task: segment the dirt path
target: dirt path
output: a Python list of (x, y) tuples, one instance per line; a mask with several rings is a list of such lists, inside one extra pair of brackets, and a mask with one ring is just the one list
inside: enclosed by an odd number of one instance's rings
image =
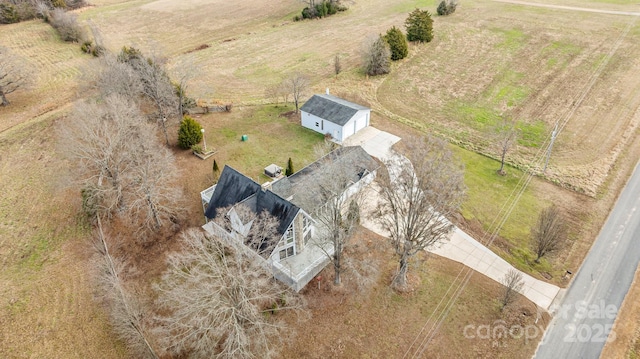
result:
[(494, 2), (498, 2), (518, 5), (540, 7), (573, 11), (589, 12), (594, 13), (608, 14), (612, 15), (635, 16), (640, 16), (640, 12), (620, 11), (599, 9), (580, 7), (559, 5), (547, 4), (535, 3), (522, 1), (510, 0), (493, 0)]

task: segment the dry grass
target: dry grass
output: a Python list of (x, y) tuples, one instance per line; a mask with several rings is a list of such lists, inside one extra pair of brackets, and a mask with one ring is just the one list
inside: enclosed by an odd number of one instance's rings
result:
[[(399, 120), (419, 127), (436, 122), (446, 125), (441, 131), (452, 138), (483, 139), (482, 127), (468, 119), (470, 115), (505, 112), (523, 120), (537, 141), (562, 114), (592, 70), (602, 61), (629, 18), (518, 7), (483, 1), (465, 1), (454, 16), (436, 19), (437, 35), (434, 43), (411, 49), (412, 57), (395, 66), (392, 76), (366, 79), (358, 70), (360, 46), (367, 35), (381, 33), (394, 24), (401, 27), (407, 12), (420, 5), (435, 8), (436, 0), (365, 0), (353, 2), (350, 11), (320, 21), (290, 22), (303, 5), (293, 0), (246, 1), (233, 7), (224, 0), (161, 1), (94, 0), (94, 6), (80, 11), (82, 19), (92, 19), (102, 31), (108, 47), (114, 51), (127, 44), (168, 54), (173, 71), (185, 61), (193, 61), (201, 73), (191, 87), (196, 97), (248, 104), (264, 102), (264, 89), (294, 70), (311, 74), (314, 92), (323, 92), (325, 87), (375, 108), (375, 125), (396, 132), (413, 132), (415, 128), (401, 126)], [(78, 192), (69, 188), (68, 165), (57, 151), (53, 121), (63, 115), (76, 95), (76, 83), (84, 64), (91, 64), (92, 58), (80, 53), (79, 45), (61, 43), (49, 25), (34, 21), (1, 27), (0, 42), (14, 50), (33, 68), (37, 78), (33, 91), (11, 94), (12, 106), (0, 109), (0, 186), (3, 190), (0, 205), (0, 357), (126, 358), (124, 348), (112, 338), (103, 312), (92, 299), (92, 285), (88, 275), (87, 229), (77, 222)], [(587, 199), (543, 181), (534, 180), (530, 193), (541, 202), (558, 201), (570, 212), (574, 226), (582, 228), (572, 245), (556, 260), (574, 269), (579, 265), (638, 155), (637, 131), (631, 131), (638, 121), (639, 88), (636, 79), (640, 27), (635, 25), (557, 142), (551, 165), (553, 177), (599, 196)], [(317, 325), (301, 331), (300, 340), (291, 347), (295, 353), (315, 355), (315, 349), (329, 357), (367, 352), (372, 356), (394, 356), (406, 348), (432, 307), (416, 301), (416, 297), (399, 297), (387, 291), (382, 281), (374, 298), (345, 298), (346, 307), (332, 294), (318, 293), (314, 319), (358, 334), (340, 345)], [(527, 356), (534, 349), (514, 343), (496, 350), (488, 342), (468, 343), (457, 326), (470, 318), (476, 323), (491, 324), (494, 317), (490, 306), (497, 284), (477, 275), (438, 336), (428, 356)], [(184, 172), (190, 225), (201, 224), (198, 192), (207, 185), (212, 159), (203, 162), (184, 152), (177, 155)], [(227, 115), (217, 114), (203, 118), (210, 147), (228, 137), (248, 131), (243, 117), (262, 116), (276, 122), (285, 120), (250, 108)], [(279, 144), (273, 142), (249, 154), (262, 156), (255, 162), (233, 156), (242, 144), (237, 140), (216, 155), (222, 163), (231, 163), (258, 179), (261, 168), (272, 162), (281, 163), (293, 153), (304, 164), (308, 155), (293, 152), (292, 145), (269, 159), (263, 153)], [(450, 281), (460, 265), (432, 258), (420, 275), (426, 295)], [(624, 0), (568, 0), (565, 4), (637, 11)], [(341, 55), (344, 72), (334, 79), (332, 61), (335, 54)], [(377, 341), (390, 318), (409, 313), (406, 318), (390, 323), (388, 335)], [(326, 316), (321, 303), (335, 303), (337, 316)], [(531, 153), (536, 147), (521, 146), (520, 157)], [(362, 315), (363, 304), (371, 305), (372, 311)], [(397, 335), (407, 337), (395, 348)], [(574, 29), (565, 26), (569, 15)], [(509, 243), (497, 248), (510, 251)], [(189, 53), (204, 44), (210, 47)], [(394, 314), (378, 315), (385, 309)], [(603, 183), (613, 164), (617, 165)]]
[[(293, 323), (297, 335), (283, 350), (283, 358), (400, 358), (406, 353), (413, 358), (434, 322), (429, 318), (439, 316), (442, 311), (435, 311), (440, 300), (447, 297), (445, 293), (462, 268), (460, 264), (435, 256), (417, 259), (410, 268), (410, 282), (414, 283), (414, 289), (410, 293), (398, 294), (389, 288), (390, 278), (397, 265), (392, 256), (392, 250), (384, 239), (363, 228), (354, 239), (354, 243), (362, 247), (359, 260), (366, 260), (380, 269), (379, 279), (369, 288), (357, 291), (347, 283), (337, 288), (332, 285), (332, 268), (325, 269), (319, 288), (313, 282), (302, 292), (310, 307), (311, 317), (307, 322)], [(482, 325), (497, 326), (503, 321), (508, 328), (514, 325), (538, 325), (543, 329), (549, 321), (548, 315), (541, 316), (536, 324), (537, 313), (534, 304), (520, 296), (514, 304), (500, 314), (498, 301), (501, 291), (501, 285), (475, 272), (458, 301), (459, 305), (455, 305), (422, 355), (426, 358), (524, 358), (532, 355), (541, 336), (531, 340), (507, 338), (503, 340), (465, 338), (464, 329), (468, 324), (477, 327)], [(476, 334), (472, 328), (469, 333)]]
[(0, 137), (0, 188), (4, 189), (0, 201), (0, 314), (0, 356), (6, 358), (43, 357), (87, 358), (91, 357), (114, 358), (124, 357), (123, 347), (111, 337), (104, 314), (94, 301), (87, 258), (90, 254), (86, 227), (77, 221), (79, 205), (77, 192), (69, 188), (68, 165), (55, 151), (56, 138), (52, 126), (53, 119), (49, 118), (17, 130), (5, 131)]

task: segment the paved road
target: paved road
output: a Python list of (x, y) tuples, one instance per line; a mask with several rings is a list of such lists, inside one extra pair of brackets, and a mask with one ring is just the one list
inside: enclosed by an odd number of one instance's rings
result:
[[(598, 358), (603, 348), (623, 300), (631, 284), (640, 259), (640, 171), (637, 165), (633, 174), (623, 191), (583, 264), (565, 295), (560, 301), (560, 305), (553, 309), (554, 317), (535, 355), (535, 359), (576, 358)], [(611, 333), (608, 340), (615, 340), (615, 333)]]

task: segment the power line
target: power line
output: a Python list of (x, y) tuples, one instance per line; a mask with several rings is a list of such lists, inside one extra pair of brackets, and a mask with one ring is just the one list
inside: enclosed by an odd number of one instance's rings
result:
[[(564, 128), (577, 109), (582, 103), (591, 89), (610, 60), (616, 52), (634, 24), (637, 18), (633, 19), (622, 32), (611, 50), (595, 70), (576, 101), (574, 101), (568, 111), (563, 118), (561, 126), (558, 129), (558, 121), (550, 138), (545, 139), (543, 144), (531, 163), (534, 165), (527, 175), (522, 177), (503, 205), (497, 216), (493, 220), (489, 228), (494, 225), (497, 219), (500, 218), (499, 223), (494, 229), (490, 235), (488, 243), (485, 244), (480, 241), (483, 245), (490, 246), (515, 207), (533, 177), (537, 162), (542, 161), (541, 150), (550, 140), (547, 149), (547, 154), (543, 172), (546, 171), (549, 158), (555, 139)], [(453, 297), (448, 300), (436, 323), (432, 324), (424, 340), (420, 342), (418, 349), (415, 353), (415, 357), (419, 357), (422, 355), (448, 315), (450, 311), (460, 295), (466, 287), (474, 271), (473, 269), (464, 266), (456, 277), (439, 303), (406, 352), (403, 358), (407, 356), (412, 349), (415, 343), (440, 307), (447, 295), (455, 285), (462, 272), (466, 272), (462, 280), (454, 292)], [(521, 186), (506, 212), (502, 211), (509, 202), (519, 186)], [(485, 232), (483, 239), (487, 236)]]

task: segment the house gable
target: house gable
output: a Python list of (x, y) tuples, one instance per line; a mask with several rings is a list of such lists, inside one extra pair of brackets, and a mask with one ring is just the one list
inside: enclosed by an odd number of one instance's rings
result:
[(233, 207), (239, 204), (245, 205), (256, 214), (267, 212), (278, 220), (277, 231), (279, 235), (268, 243), (260, 242), (260, 249), (269, 248), (275, 248), (300, 211), (299, 207), (270, 191), (263, 190), (260, 185), (229, 166), (225, 166), (212, 196), (205, 214), (208, 220), (217, 216), (220, 209), (232, 206), (231, 210), (227, 213), (232, 229), (242, 237), (246, 237), (249, 233), (252, 223), (243, 223)]

